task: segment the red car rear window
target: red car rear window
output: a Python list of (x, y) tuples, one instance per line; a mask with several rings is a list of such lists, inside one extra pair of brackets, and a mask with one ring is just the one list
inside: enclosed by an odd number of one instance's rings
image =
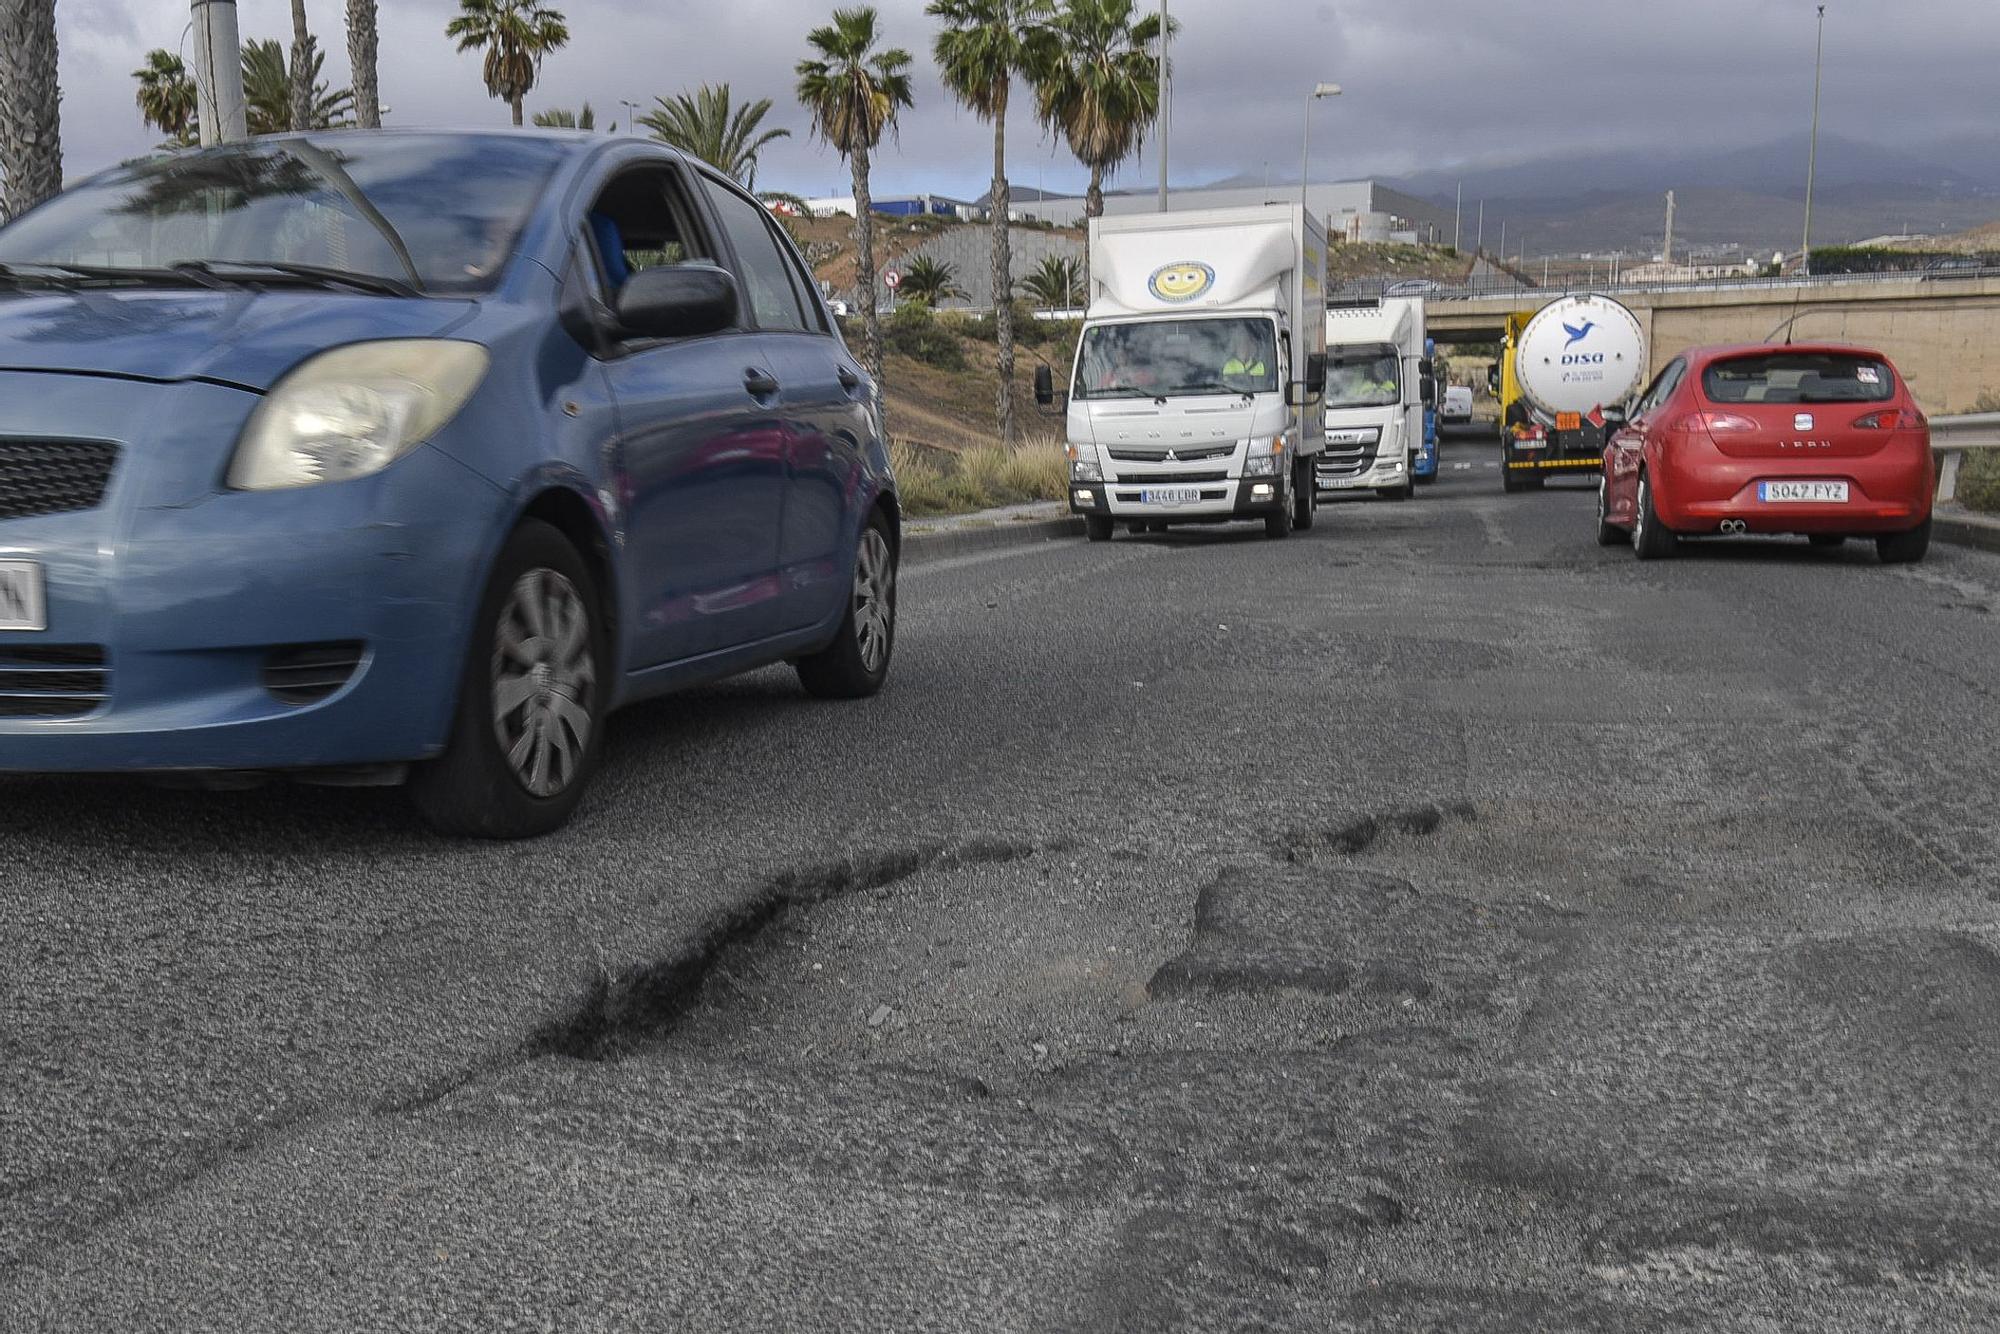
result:
[(1895, 392), (1894, 373), (1882, 359), (1850, 354), (1774, 352), (1712, 362), (1703, 373), (1703, 390), (1711, 402), (1731, 404), (1782, 404), (1880, 402), (1889, 400)]

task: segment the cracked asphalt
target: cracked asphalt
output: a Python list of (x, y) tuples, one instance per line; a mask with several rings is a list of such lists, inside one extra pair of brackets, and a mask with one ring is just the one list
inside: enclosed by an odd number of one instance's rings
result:
[(1649, 566), (1595, 545), (1585, 487), (1503, 497), (1484, 446), (1448, 443), (1444, 478), (1409, 504), (1342, 503), (1284, 545), (1242, 528), (984, 551), (909, 567), (892, 686), (864, 705), (810, 702), (780, 670), (633, 710), (613, 724), (607, 767), (573, 828), (526, 847), (437, 842), (388, 793), (279, 788), (218, 795), (78, 779), (0, 782), (0, 1330), (1976, 1330), (2000, 1327), (2000, 557), (1942, 546), (1918, 569), (1883, 569), (1867, 548), (1736, 541)]

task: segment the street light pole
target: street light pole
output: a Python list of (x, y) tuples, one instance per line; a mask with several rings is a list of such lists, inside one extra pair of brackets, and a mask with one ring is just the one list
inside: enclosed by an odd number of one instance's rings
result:
[(627, 120), (626, 125), (628, 134), (637, 135), (638, 111), (639, 103), (635, 101), (626, 99), (619, 99), (620, 105), (627, 111)]
[(1165, 212), (1168, 208), (1169, 132), (1168, 71), (1169, 23), (1168, 0), (1160, 0), (1160, 48), (1157, 97), (1158, 103), (1157, 116), (1159, 136), (1158, 211)]
[(1818, 22), (1816, 45), (1814, 91), (1809, 153), (1808, 178), (1806, 189), (1804, 231), (1802, 244), (1801, 273), (1807, 277), (1811, 276), (1810, 248), (1813, 200), (1816, 170), (1817, 139), (1819, 120), (1825, 5), (1817, 5)]
[(1342, 90), (1338, 84), (1327, 82), (1320, 82), (1306, 100), (1302, 144), (1302, 157), (1300, 199), (1302, 207), (1308, 206), (1308, 187), (1310, 175), (1310, 141), (1311, 113), (1315, 102), (1324, 98), (1339, 96)]
[(1457, 195), (1454, 216), (1454, 242), (1453, 249), (1456, 254), (1460, 250), (1462, 218), (1463, 186), (1461, 180), (1457, 186)]
[(248, 137), (246, 102), (242, 83), (241, 52), (236, 0), (191, 0), (193, 63), (200, 141), (204, 146), (244, 140)]

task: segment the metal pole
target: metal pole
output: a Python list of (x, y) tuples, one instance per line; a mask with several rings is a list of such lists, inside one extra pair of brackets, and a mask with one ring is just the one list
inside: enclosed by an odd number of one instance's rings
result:
[(1168, 0), (1160, 0), (1160, 50), (1158, 78), (1159, 177), (1158, 190), (1158, 211), (1165, 212), (1168, 208), (1169, 117), (1168, 90), (1168, 49), (1169, 25)]
[(1462, 181), (1457, 184), (1457, 195), (1454, 216), (1454, 252), (1460, 251), (1461, 239), (1463, 188)]
[(192, 29), (191, 34), (200, 136), (203, 146), (239, 141), (248, 138), (246, 105), (242, 81), (241, 52), (236, 0), (191, 0)]
[(1825, 5), (1817, 5), (1818, 21), (1813, 106), (1809, 153), (1808, 179), (1806, 190), (1804, 232), (1802, 244), (1801, 270), (1802, 276), (1811, 277), (1810, 250), (1813, 198), (1816, 170), (1817, 136), (1819, 124), (1819, 116)]
[(1483, 226), (1484, 204), (1483, 198), (1479, 203), (1475, 247), (1477, 253), (1483, 254)]

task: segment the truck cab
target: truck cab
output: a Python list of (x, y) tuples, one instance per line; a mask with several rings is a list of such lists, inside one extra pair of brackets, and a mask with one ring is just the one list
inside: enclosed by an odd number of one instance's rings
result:
[[(1276, 537), (1311, 524), (1315, 501), (1310, 462), (1324, 446), (1318, 382), (1323, 374), (1325, 231), (1302, 207), (1281, 205), (1092, 219), (1090, 243), (1092, 297), (1072, 369), (1066, 416), (1071, 511), (1084, 516), (1091, 540), (1107, 540), (1120, 521), (1135, 531), (1160, 530), (1171, 524), (1258, 520)], [(1053, 398), (1038, 380), (1037, 398)]]
[[(1422, 299), (1387, 297), (1333, 305), (1326, 311), (1327, 369), (1324, 410), (1325, 449), (1315, 468), (1316, 487), (1322, 496), (1370, 489), (1387, 499), (1407, 499), (1412, 495), (1419, 463), (1426, 455), (1426, 396), (1434, 387), (1425, 350), (1424, 311)], [(1434, 472), (1435, 448), (1428, 451)]]

